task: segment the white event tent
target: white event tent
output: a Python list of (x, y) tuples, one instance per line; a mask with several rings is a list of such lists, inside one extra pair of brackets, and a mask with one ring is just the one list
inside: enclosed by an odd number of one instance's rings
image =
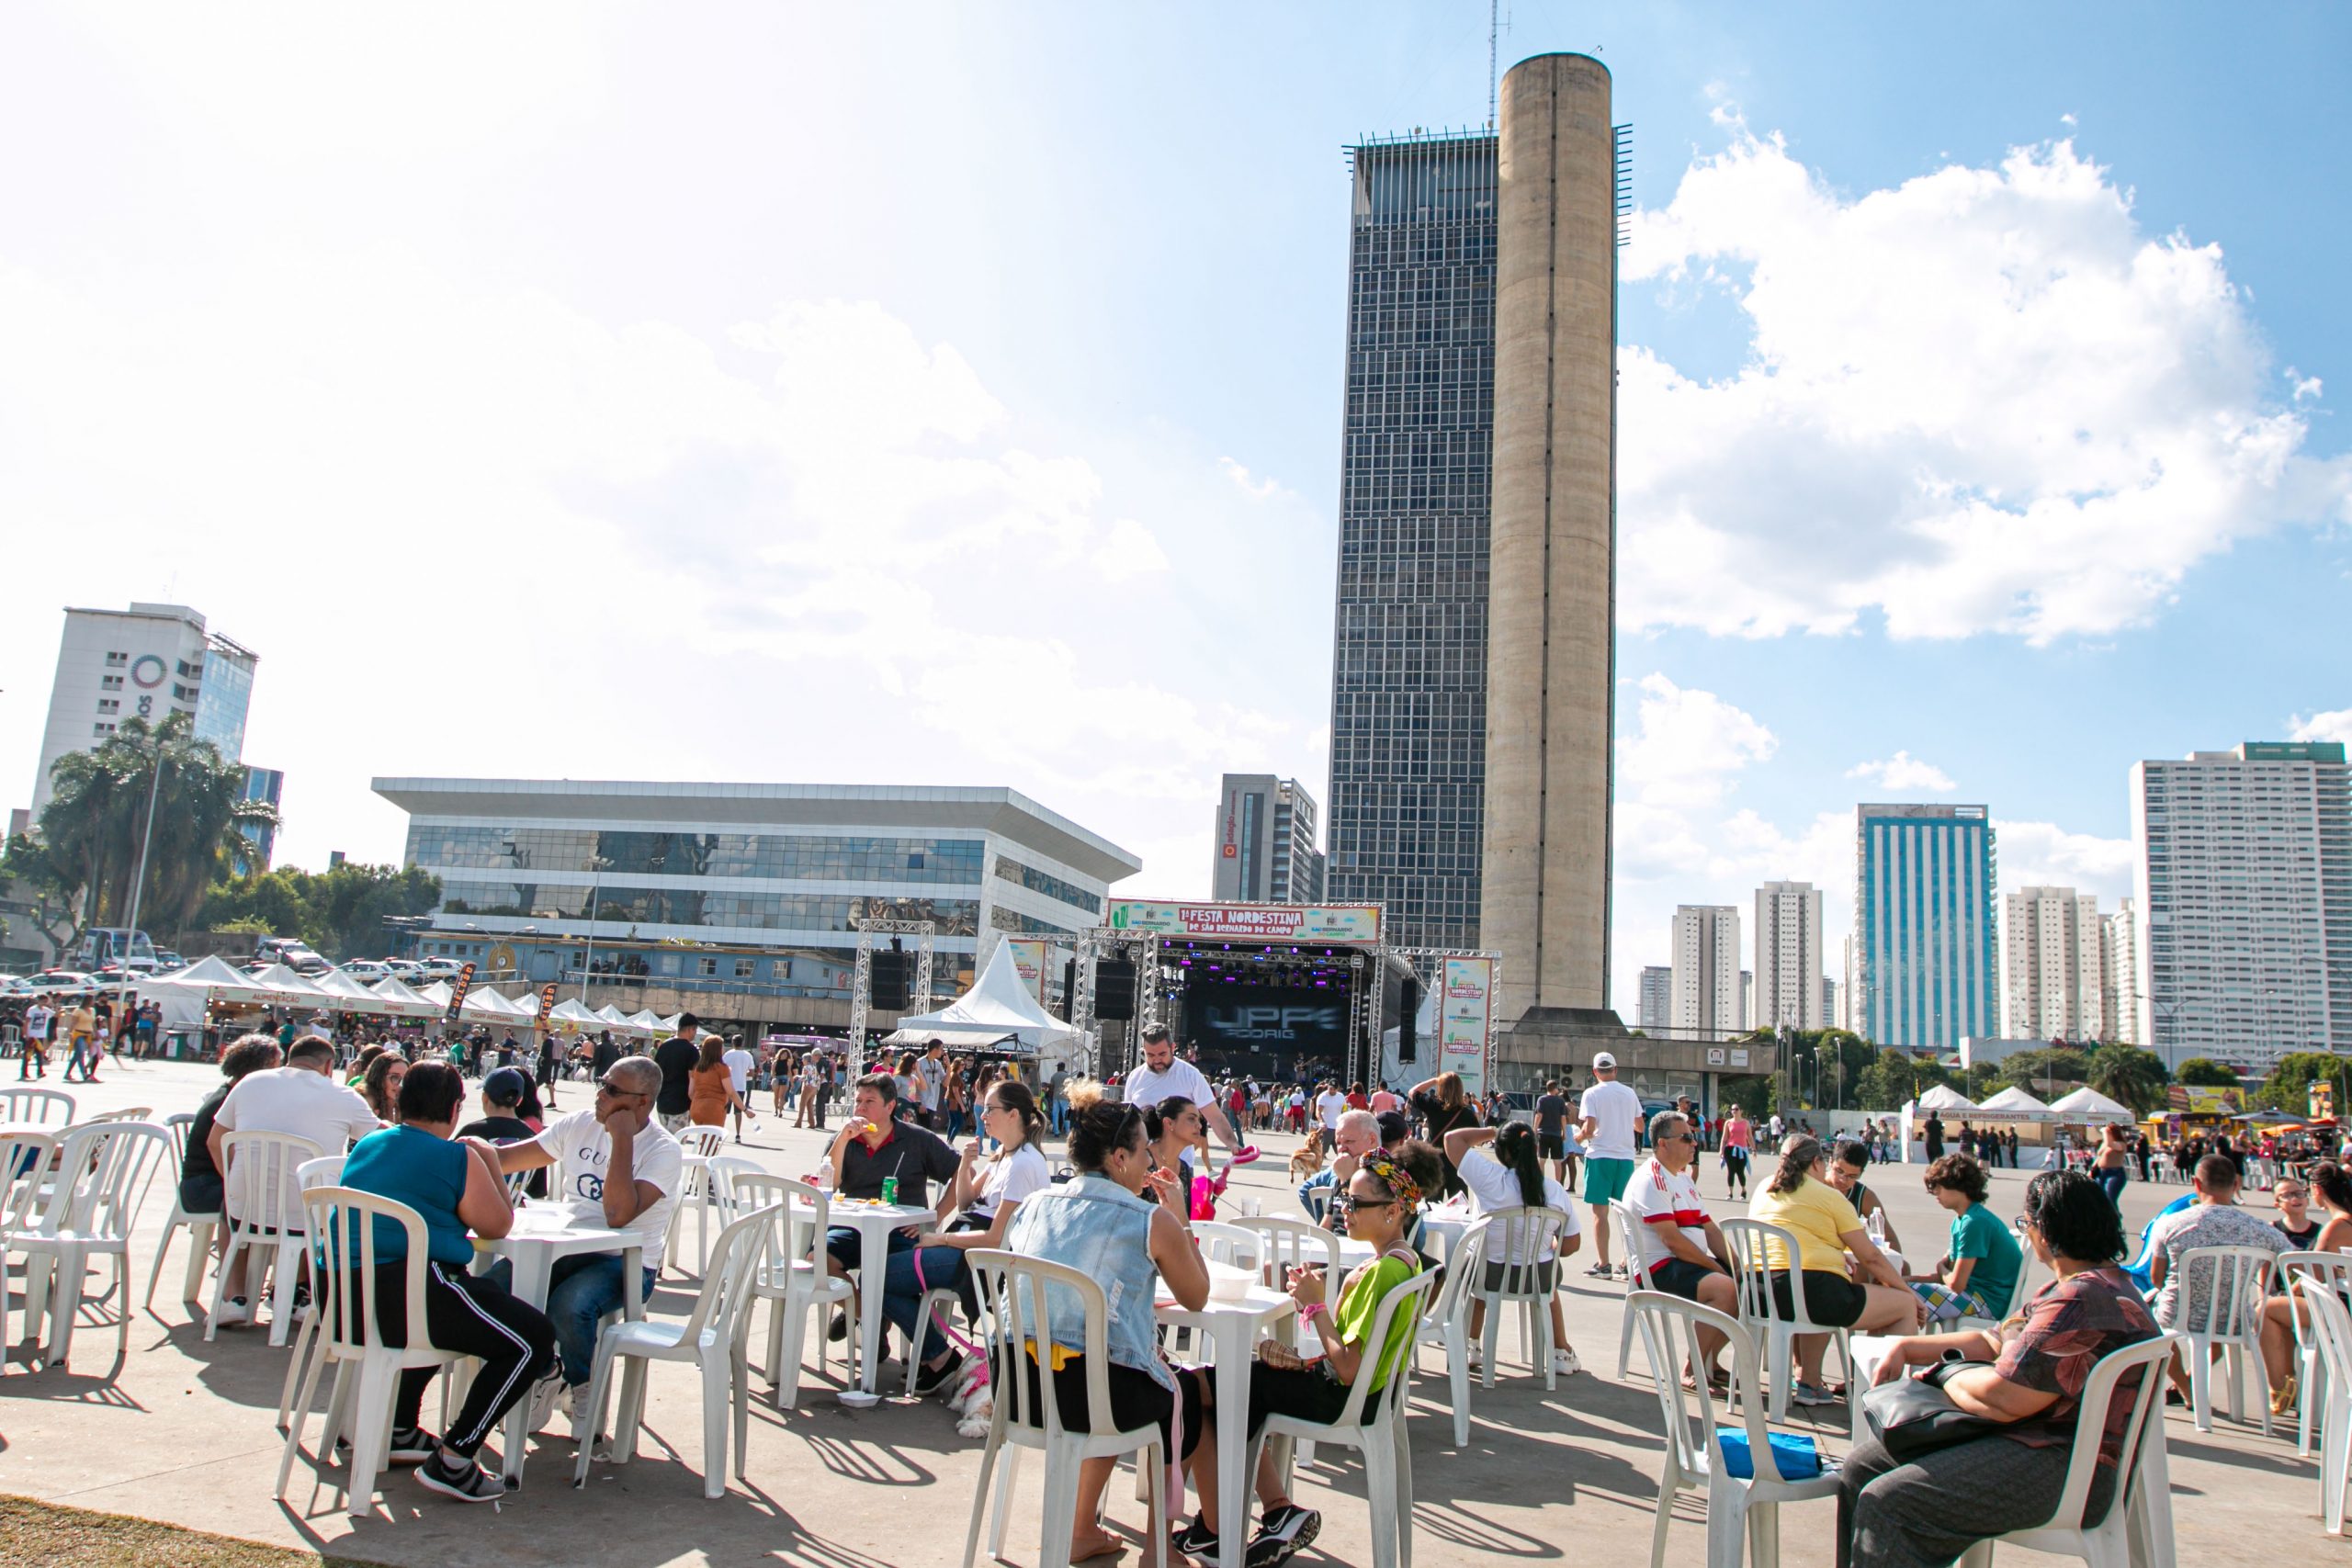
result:
[(2054, 1101), (2050, 1108), (2055, 1118), (2065, 1122), (2089, 1124), (2111, 1122), (2129, 1125), (2135, 1119), (2128, 1108), (2086, 1086)]
[(420, 1019), (440, 1017), (446, 1010), (446, 996), (443, 1003), (436, 1005), (395, 976), (388, 976), (368, 988), (381, 1001), (380, 1010), (402, 1017)]
[(903, 1047), (938, 1040), (954, 1048), (1009, 1047), (1029, 1055), (1061, 1054), (1079, 1039), (1077, 1032), (1042, 1008), (1029, 984), (1021, 977), (1010, 942), (1001, 942), (969, 990), (944, 1008), (932, 1013), (901, 1018), (899, 1029), (886, 1038), (885, 1043)]
[(2012, 1086), (1990, 1097), (1977, 1108), (1980, 1112), (1989, 1118), (2024, 1121), (2038, 1123), (2056, 1120), (2050, 1107), (2022, 1088)]

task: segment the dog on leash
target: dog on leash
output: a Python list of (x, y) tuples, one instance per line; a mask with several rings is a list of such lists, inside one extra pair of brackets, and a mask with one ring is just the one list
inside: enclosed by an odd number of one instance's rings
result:
[(957, 1418), (956, 1435), (968, 1440), (987, 1438), (993, 1417), (993, 1397), (988, 1365), (982, 1357), (967, 1357), (963, 1371), (945, 1399)]
[(1304, 1180), (1319, 1173), (1324, 1164), (1323, 1131), (1319, 1127), (1307, 1132), (1304, 1145), (1289, 1159), (1289, 1175), (1294, 1182)]

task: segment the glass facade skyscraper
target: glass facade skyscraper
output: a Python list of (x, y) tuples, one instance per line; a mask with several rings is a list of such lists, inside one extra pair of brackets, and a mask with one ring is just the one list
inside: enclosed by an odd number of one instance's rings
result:
[(1857, 994), (1851, 1005), (1856, 1031), (1878, 1044), (1915, 1050), (1953, 1051), (1962, 1038), (1997, 1035), (2000, 1019), (1996, 948), (1996, 838), (1984, 806), (1867, 805), (1858, 806), (1854, 960)]
[(1486, 733), (1487, 605), (1495, 329), (1497, 139), (1486, 134), (1371, 141), (1350, 150), (1353, 182), (1326, 891), (1329, 902), (1385, 905), (1388, 941), (1402, 945), (1478, 947)]

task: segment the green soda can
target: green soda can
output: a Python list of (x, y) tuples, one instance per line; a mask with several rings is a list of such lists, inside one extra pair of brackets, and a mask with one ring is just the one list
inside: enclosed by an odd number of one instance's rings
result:
[(884, 1179), (881, 1185), (881, 1201), (887, 1205), (895, 1205), (898, 1201), (899, 1179), (894, 1175)]

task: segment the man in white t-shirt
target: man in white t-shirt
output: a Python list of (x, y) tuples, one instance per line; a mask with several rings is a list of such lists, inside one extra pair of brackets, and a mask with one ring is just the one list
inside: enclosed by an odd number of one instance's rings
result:
[(948, 1074), (944, 1043), (935, 1039), (929, 1043), (926, 1052), (916, 1063), (916, 1073), (920, 1087), (919, 1100), (922, 1125), (936, 1134), (946, 1132), (943, 1106)]
[(750, 1080), (755, 1063), (752, 1054), (743, 1047), (739, 1037), (729, 1036), (728, 1048), (722, 1054), (721, 1061), (729, 1071), (735, 1097), (732, 1108), (735, 1139), (738, 1144), (742, 1143), (742, 1130)]
[[(1719, 1227), (1707, 1212), (1696, 1183), (1696, 1134), (1689, 1121), (1675, 1111), (1660, 1111), (1649, 1123), (1651, 1156), (1634, 1174), (1624, 1199), (1645, 1232), (1640, 1244), (1653, 1258), (1645, 1267), (1645, 1288), (1666, 1292), (1727, 1314), (1736, 1313), (1736, 1292), (1729, 1267), (1729, 1254)], [(1712, 1375), (1724, 1338), (1703, 1325), (1697, 1329), (1699, 1348)]]
[[(1617, 1064), (1611, 1052), (1597, 1053), (1591, 1065), (1596, 1082), (1579, 1098), (1577, 1132), (1585, 1152), (1584, 1197), (1592, 1213), (1598, 1258), (1587, 1272), (1604, 1277), (1612, 1272), (1609, 1254), (1611, 1240), (1610, 1204), (1623, 1196), (1634, 1168), (1636, 1132), (1643, 1111), (1637, 1091), (1617, 1080)], [(1615, 1271), (1623, 1277), (1626, 1265), (1619, 1265)]]
[[(640, 1302), (653, 1290), (683, 1173), (683, 1152), (675, 1138), (655, 1121), (654, 1104), (662, 1086), (662, 1070), (648, 1058), (629, 1055), (615, 1063), (598, 1081), (594, 1109), (568, 1115), (547, 1125), (537, 1139), (500, 1147), (502, 1168), (508, 1173), (555, 1166), (548, 1191), (572, 1225), (627, 1231), (641, 1247)], [(550, 1382), (532, 1411), (532, 1430), (545, 1425), (559, 1393), (567, 1393), (575, 1425), (582, 1418), (601, 1319), (625, 1303), (624, 1253), (615, 1251), (566, 1257), (553, 1265), (545, 1311), (557, 1333), (563, 1387)]]
[(1336, 1136), (1340, 1117), (1349, 1109), (1345, 1096), (1341, 1094), (1334, 1084), (1325, 1082), (1315, 1099), (1316, 1112), (1328, 1140)]
[(1150, 1107), (1171, 1096), (1182, 1096), (1194, 1102), (1227, 1148), (1239, 1153), (1244, 1148), (1223, 1108), (1216, 1102), (1212, 1087), (1196, 1066), (1177, 1056), (1170, 1032), (1163, 1024), (1147, 1026), (1142, 1034), (1143, 1065), (1129, 1072), (1122, 1088), (1126, 1103)]
[(53, 1010), (37, 998), (24, 1014), (19, 1077), (21, 1081), (30, 1076), (46, 1077), (47, 1054), (54, 1015)]
[[(363, 1097), (331, 1077), (335, 1053), (332, 1044), (315, 1035), (294, 1041), (283, 1066), (254, 1071), (239, 1080), (219, 1108), (206, 1142), (215, 1168), (224, 1176), (226, 1209), (243, 1216), (245, 1208), (239, 1183), (232, 1176), (226, 1137), (231, 1133), (274, 1133), (303, 1138), (323, 1156), (342, 1156), (349, 1145), (377, 1131), (381, 1123)], [(243, 1287), (248, 1253), (241, 1252), (226, 1277), (220, 1324), (246, 1322), (250, 1314)], [(290, 1179), (261, 1223), (274, 1225), (289, 1222), (300, 1230), (298, 1197)], [(307, 1291), (297, 1291), (297, 1303), (307, 1300)]]

